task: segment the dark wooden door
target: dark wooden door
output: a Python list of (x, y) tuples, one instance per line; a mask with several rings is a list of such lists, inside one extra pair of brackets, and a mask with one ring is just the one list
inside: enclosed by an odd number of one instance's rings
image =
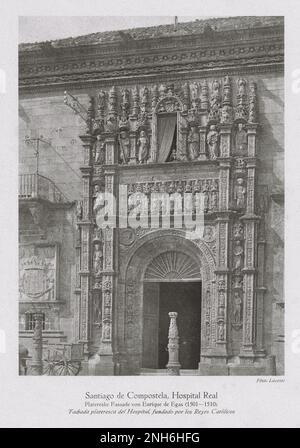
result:
[(159, 336), (159, 368), (165, 368), (168, 361), (168, 355), (167, 346), (168, 344), (169, 312), (178, 312), (177, 322), (179, 337), (179, 359), (182, 369), (197, 369), (200, 358), (200, 337), (201, 315), (201, 282), (191, 282), (169, 283), (160, 283)]
[(159, 283), (145, 283), (144, 286), (143, 309), (143, 348), (142, 367), (147, 368), (158, 368), (158, 344), (159, 322)]

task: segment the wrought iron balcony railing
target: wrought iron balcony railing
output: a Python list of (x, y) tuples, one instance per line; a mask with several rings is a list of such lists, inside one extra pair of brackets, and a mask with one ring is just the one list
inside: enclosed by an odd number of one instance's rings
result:
[(23, 174), (19, 175), (19, 199), (41, 199), (46, 200), (53, 203), (59, 203), (68, 202), (68, 200), (63, 194), (51, 180), (41, 175), (34, 173), (36, 174)]

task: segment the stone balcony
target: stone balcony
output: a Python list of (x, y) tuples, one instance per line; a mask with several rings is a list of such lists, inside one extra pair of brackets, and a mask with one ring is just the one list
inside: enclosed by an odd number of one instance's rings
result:
[(38, 235), (43, 238), (45, 236), (50, 214), (49, 213), (53, 214), (54, 210), (69, 207), (73, 205), (59, 189), (52, 180), (36, 173), (34, 174), (19, 174), (19, 190), (18, 194), (19, 200), (19, 231), (21, 236), (27, 236)]
[(47, 178), (39, 174), (19, 174), (19, 191), (18, 195), (20, 200), (39, 199), (53, 203), (65, 203), (70, 201), (66, 198), (63, 194), (54, 183), (54, 182)]

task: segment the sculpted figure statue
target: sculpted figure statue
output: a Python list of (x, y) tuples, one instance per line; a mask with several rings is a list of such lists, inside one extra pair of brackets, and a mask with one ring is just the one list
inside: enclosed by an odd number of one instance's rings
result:
[(247, 133), (246, 131), (243, 123), (239, 123), (238, 126), (235, 137), (235, 150), (237, 154), (243, 155), (247, 154), (247, 145), (248, 147), (247, 138)]
[(243, 256), (244, 250), (243, 248), (240, 240), (236, 240), (235, 245), (233, 250), (234, 256), (234, 270), (238, 271), (242, 268), (243, 260)]
[(234, 226), (233, 230), (233, 234), (235, 239), (243, 239), (243, 225), (240, 223), (236, 223)]
[(225, 334), (224, 323), (221, 321), (218, 326), (218, 340), (223, 341), (224, 339)]
[(93, 209), (96, 214), (100, 208), (101, 209), (104, 207), (105, 203), (105, 194), (98, 185), (95, 185), (94, 191), (93, 194), (94, 200)]
[(76, 207), (76, 212), (77, 220), (81, 220), (82, 219), (83, 211), (82, 201), (80, 199), (78, 202), (77, 200)]
[(188, 151), (190, 160), (196, 160), (199, 154), (199, 149), (200, 137), (196, 127), (192, 125), (188, 135)]
[(100, 135), (97, 135), (97, 138), (94, 149), (94, 159), (96, 164), (104, 164), (105, 162), (105, 145), (101, 140), (101, 139)]
[(235, 292), (234, 296), (233, 311), (233, 319), (234, 323), (238, 324), (241, 323), (242, 315), (242, 300), (238, 292)]
[(139, 146), (138, 153), (138, 161), (141, 165), (141, 163), (145, 163), (148, 157), (149, 142), (148, 139), (146, 132), (143, 130), (140, 131), (140, 136), (138, 140), (138, 148)]
[(96, 245), (95, 243), (94, 250), (93, 263), (94, 273), (95, 275), (99, 275), (100, 274), (102, 269), (102, 265), (103, 253), (101, 249), (101, 245), (97, 243)]
[(105, 323), (105, 325), (103, 331), (103, 338), (107, 340), (108, 339), (110, 339), (111, 335), (111, 328), (109, 324), (110, 323)]
[(245, 201), (246, 189), (244, 185), (244, 181), (243, 178), (238, 178), (236, 181), (236, 183), (234, 191), (234, 198), (236, 202), (236, 206), (240, 209), (245, 207)]
[(217, 158), (218, 152), (219, 135), (215, 125), (211, 125), (210, 128), (210, 129), (207, 135), (207, 141), (209, 153), (209, 157), (213, 160)]
[(128, 134), (128, 132), (124, 130), (122, 130), (119, 135), (120, 155), (120, 159), (123, 164), (129, 163), (128, 162), (130, 155), (130, 140)]

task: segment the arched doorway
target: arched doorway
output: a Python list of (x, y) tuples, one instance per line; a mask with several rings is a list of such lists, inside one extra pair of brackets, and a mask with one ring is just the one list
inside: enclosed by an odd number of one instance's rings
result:
[[(123, 257), (120, 269), (118, 303), (119, 312), (117, 325), (118, 329), (118, 350), (122, 366), (122, 372), (129, 374), (138, 374), (145, 363), (145, 337), (148, 342), (148, 346), (152, 344), (151, 337), (152, 332), (148, 330), (149, 338), (145, 333), (144, 329), (145, 321), (145, 314), (155, 319), (155, 311), (147, 308), (152, 301), (145, 296), (154, 297), (155, 287), (161, 289), (160, 293), (171, 298), (174, 291), (179, 284), (184, 285), (187, 289), (189, 283), (194, 283), (194, 291), (179, 291), (178, 295), (182, 297), (191, 296), (197, 297), (199, 309), (199, 327), (200, 337), (198, 341), (198, 352), (197, 361), (205, 353), (209, 352), (215, 343), (215, 326), (213, 322), (216, 315), (215, 284), (215, 262), (212, 254), (203, 240), (193, 241), (187, 237), (185, 231), (172, 229), (151, 231), (134, 241)], [(162, 306), (161, 310), (170, 306), (170, 299), (161, 299)], [(195, 298), (193, 304), (189, 306), (194, 309), (196, 300)], [(156, 344), (160, 343), (158, 334), (156, 338)], [(157, 359), (158, 366), (163, 364)], [(156, 352), (159, 356), (159, 348)]]
[(200, 358), (201, 318), (201, 276), (199, 263), (184, 252), (172, 250), (160, 254), (151, 261), (146, 270), (144, 277), (143, 300), (143, 340), (142, 367), (150, 369), (164, 369), (168, 361), (168, 353), (167, 348), (168, 342), (169, 312), (178, 312), (177, 324), (179, 331), (179, 357), (182, 369), (197, 369)]

